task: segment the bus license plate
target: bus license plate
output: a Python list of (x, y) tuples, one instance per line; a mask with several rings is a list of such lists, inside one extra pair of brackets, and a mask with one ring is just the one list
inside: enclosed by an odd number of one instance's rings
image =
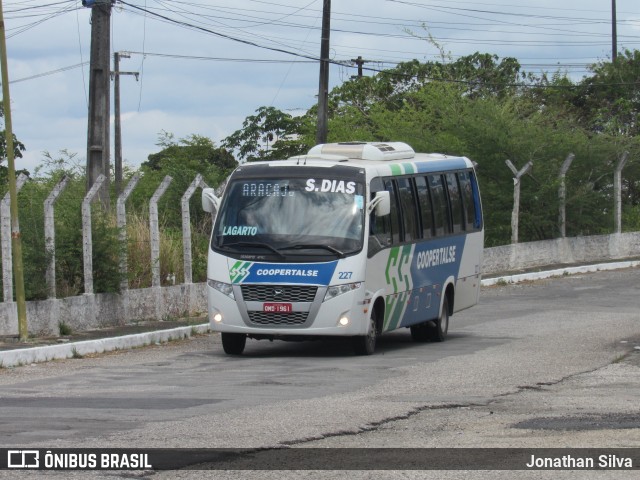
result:
[(271, 313), (292, 313), (292, 303), (263, 303), (263, 311)]

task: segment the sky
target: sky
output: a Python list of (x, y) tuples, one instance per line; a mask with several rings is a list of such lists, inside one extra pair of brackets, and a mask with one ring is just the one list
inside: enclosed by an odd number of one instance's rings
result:
[[(177, 141), (195, 134), (207, 137), (219, 145), (225, 137), (242, 128), (243, 120), (262, 106), (271, 106), (295, 115), (307, 111), (317, 100), (323, 0), (128, 0), (114, 3), (111, 18), (111, 52), (129, 52), (130, 58), (121, 58), (120, 70), (140, 73), (120, 78), (123, 161), (134, 169), (162, 148), (157, 145), (162, 132), (171, 133)], [(332, 0), (331, 5), (331, 59), (341, 64), (330, 67), (330, 86), (337, 86), (358, 72), (351, 59), (364, 58), (365, 76), (414, 58), (423, 61), (450, 59), (479, 52), (517, 58), (525, 71), (565, 71), (576, 81), (589, 74), (587, 65), (611, 59), (611, 0), (532, 0), (522, 3), (512, 0), (461, 1), (447, 0)], [(57, 159), (65, 150), (81, 163), (86, 163), (91, 11), (78, 0), (1, 0), (4, 13), (13, 132), (27, 148), (15, 166), (33, 171), (47, 153)], [(618, 51), (640, 49), (640, 1), (616, 0)], [(111, 107), (111, 132), (113, 138), (113, 103)]]

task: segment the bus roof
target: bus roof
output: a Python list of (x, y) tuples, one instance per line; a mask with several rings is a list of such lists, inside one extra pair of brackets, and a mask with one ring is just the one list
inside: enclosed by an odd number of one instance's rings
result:
[(346, 142), (338, 143), (319, 144), (311, 148), (307, 154), (290, 157), (286, 160), (254, 162), (250, 164), (244, 164), (239, 167), (239, 171), (246, 170), (246, 174), (257, 175), (264, 174), (270, 169), (296, 166), (335, 167), (339, 165), (349, 168), (363, 168), (372, 174), (383, 175), (401, 175), (433, 172), (472, 168), (473, 164), (468, 158), (460, 156), (453, 156), (437, 153), (416, 153), (408, 144), (401, 142)]
[(308, 153), (309, 156), (326, 155), (338, 155), (349, 159), (372, 160), (383, 161), (405, 159), (410, 159), (415, 156), (415, 152), (408, 144), (401, 142), (343, 142), (337, 143), (319, 144), (310, 149)]

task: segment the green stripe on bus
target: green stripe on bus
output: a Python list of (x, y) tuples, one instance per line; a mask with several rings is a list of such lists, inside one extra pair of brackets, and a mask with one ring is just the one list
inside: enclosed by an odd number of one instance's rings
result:
[(387, 285), (391, 287), (393, 295), (386, 296), (386, 305), (384, 326), (383, 330), (393, 330), (399, 325), (406, 309), (408, 293), (412, 288), (410, 269), (413, 245), (406, 245), (401, 247), (394, 247), (390, 249), (385, 275)]
[(403, 170), (399, 164), (395, 164), (390, 166), (392, 174), (393, 175), (401, 175), (403, 174)]

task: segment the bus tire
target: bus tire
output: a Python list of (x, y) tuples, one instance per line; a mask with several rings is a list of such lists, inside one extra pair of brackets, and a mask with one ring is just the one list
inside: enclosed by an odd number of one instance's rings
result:
[(247, 338), (245, 334), (232, 333), (228, 333), (222, 332), (221, 337), (223, 348), (225, 353), (229, 355), (241, 355), (244, 350)]
[(376, 310), (373, 309), (370, 317), (368, 333), (365, 335), (353, 337), (352, 342), (354, 351), (356, 355), (371, 355), (374, 353), (377, 339), (377, 317)]
[(431, 341), (436, 342), (440, 342), (444, 341), (446, 337), (448, 332), (449, 320), (450, 316), (449, 314), (448, 299), (445, 297), (442, 308), (442, 311), (438, 319), (434, 320), (428, 329), (428, 334)]

